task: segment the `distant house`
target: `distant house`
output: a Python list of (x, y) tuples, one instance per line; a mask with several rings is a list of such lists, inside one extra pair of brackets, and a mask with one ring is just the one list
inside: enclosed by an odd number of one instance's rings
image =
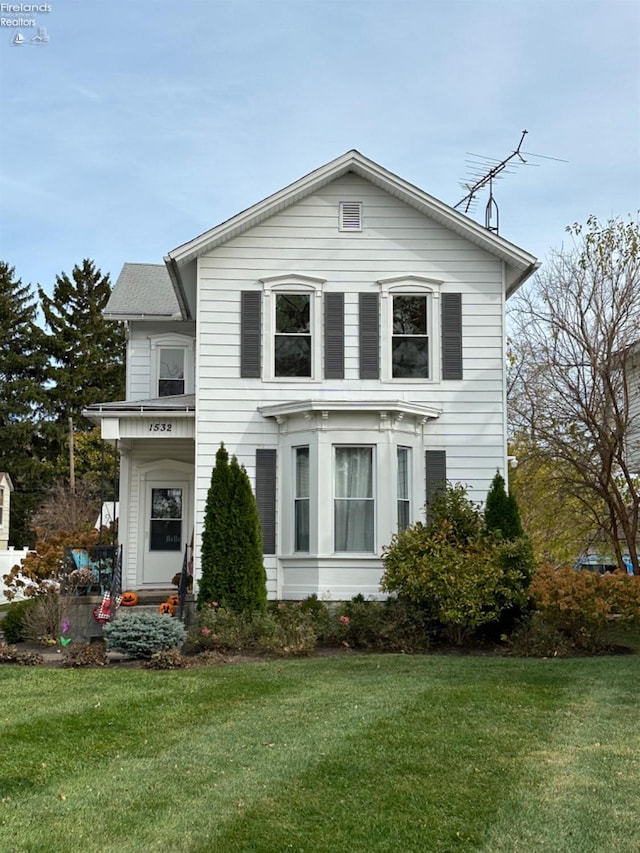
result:
[(312, 594), (334, 600), (378, 594), (383, 550), (396, 530), (422, 517), (425, 503), (445, 479), (467, 483), (472, 499), (482, 501), (497, 469), (506, 474), (505, 302), (537, 268), (536, 258), (360, 154), (352, 150), (169, 253), (163, 265), (125, 263), (104, 314), (128, 326), (126, 400), (93, 405), (86, 411), (121, 455), (119, 536), (123, 549), (123, 584), (130, 589), (170, 585), (191, 542), (197, 590), (204, 511), (215, 454), (221, 442), (247, 468), (261, 515), (269, 597), (298, 600)]
[(10, 515), (11, 493), (13, 490), (13, 485), (9, 474), (5, 472), (0, 472), (0, 551), (7, 550), (9, 538)]
[(640, 342), (632, 348), (628, 368), (628, 380), (630, 396), (630, 423), (627, 438), (626, 447), (627, 459), (629, 466), (633, 472), (640, 475)]

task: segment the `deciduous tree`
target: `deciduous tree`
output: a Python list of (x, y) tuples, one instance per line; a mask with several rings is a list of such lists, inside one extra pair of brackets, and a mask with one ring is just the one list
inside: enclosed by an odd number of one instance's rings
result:
[(624, 568), (624, 550), (638, 572), (639, 485), (625, 451), (633, 427), (631, 363), (640, 328), (640, 227), (637, 221), (616, 219), (603, 223), (592, 217), (584, 226), (574, 225), (568, 229), (574, 244), (552, 253), (541, 273), (521, 291), (511, 311), (515, 359), (510, 392), (512, 431), (535, 453), (563, 471), (567, 493), (583, 503), (605, 533), (620, 568)]

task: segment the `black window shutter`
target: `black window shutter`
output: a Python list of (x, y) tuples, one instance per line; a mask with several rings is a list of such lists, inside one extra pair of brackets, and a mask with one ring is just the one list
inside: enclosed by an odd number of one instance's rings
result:
[(325, 314), (325, 379), (344, 379), (344, 293), (326, 293), (324, 298)]
[(241, 296), (241, 346), (240, 375), (244, 378), (260, 378), (261, 372), (261, 310), (262, 294), (258, 291), (242, 291)]
[(261, 523), (264, 554), (276, 554), (276, 458), (277, 451), (273, 449), (256, 449), (256, 502)]
[(462, 299), (460, 293), (442, 293), (442, 379), (460, 380), (463, 378), (462, 349)]
[(429, 520), (429, 507), (431, 502), (436, 495), (443, 492), (446, 486), (446, 451), (442, 450), (426, 450), (425, 455), (426, 485), (426, 519)]
[(379, 293), (359, 293), (359, 345), (360, 379), (379, 379)]

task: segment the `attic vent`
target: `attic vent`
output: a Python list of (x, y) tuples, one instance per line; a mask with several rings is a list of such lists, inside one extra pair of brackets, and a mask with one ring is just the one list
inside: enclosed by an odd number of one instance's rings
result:
[(339, 231), (362, 231), (362, 202), (350, 202), (344, 201), (339, 203)]

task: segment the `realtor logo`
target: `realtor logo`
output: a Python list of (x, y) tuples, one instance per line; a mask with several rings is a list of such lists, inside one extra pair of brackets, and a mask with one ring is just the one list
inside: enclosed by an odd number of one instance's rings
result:
[(32, 45), (36, 46), (48, 44), (49, 40), (49, 36), (45, 27), (39, 27), (36, 35), (32, 37), (25, 37), (19, 30), (12, 39), (12, 44), (19, 46), (26, 45)]

